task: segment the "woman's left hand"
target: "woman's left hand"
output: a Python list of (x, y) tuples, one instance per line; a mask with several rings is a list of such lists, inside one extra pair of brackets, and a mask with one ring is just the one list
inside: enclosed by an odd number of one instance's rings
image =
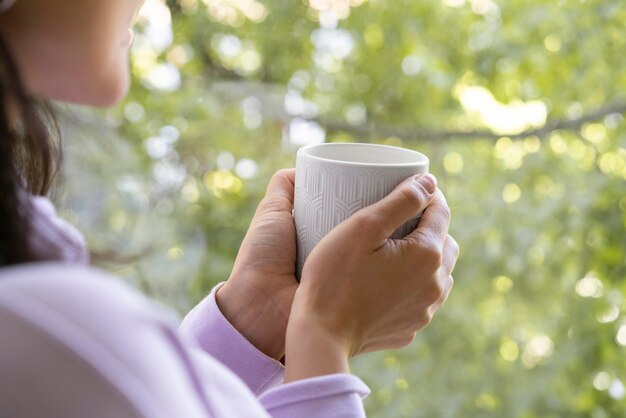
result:
[(239, 251), (231, 276), (223, 287), (219, 289), (216, 295), (218, 305), (223, 314), (236, 329), (263, 353), (278, 360), (284, 356), (286, 328), (295, 291), (298, 285), (295, 275), (296, 253), (296, 233), (292, 213), (294, 193), (295, 169), (283, 169), (274, 174), (267, 189), (265, 197), (259, 205)]

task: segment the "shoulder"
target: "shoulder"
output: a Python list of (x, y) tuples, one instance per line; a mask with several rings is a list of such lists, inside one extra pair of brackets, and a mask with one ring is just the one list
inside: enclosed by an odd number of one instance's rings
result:
[[(161, 400), (163, 388), (151, 384), (156, 375), (157, 365), (176, 370), (177, 354), (171, 347), (167, 334), (173, 333), (177, 320), (168, 310), (151, 301), (114, 276), (90, 267), (55, 263), (34, 263), (0, 269), (0, 327), (4, 343), (0, 345), (0, 409), (33, 413), (14, 416), (39, 416), (40, 407), (74, 415), (84, 402), (63, 404), (62, 399), (91, 399), (91, 403), (107, 405), (103, 411), (126, 411), (118, 416), (164, 416), (162, 412), (168, 409)], [(37, 403), (19, 402), (25, 396), (37, 399)]]
[(60, 341), (74, 351), (86, 355), (104, 348), (115, 356), (127, 358), (134, 353), (139, 355), (146, 342), (161, 338), (165, 331), (175, 330), (179, 322), (177, 316), (170, 310), (146, 297), (127, 283), (106, 272), (87, 266), (58, 263), (30, 263), (18, 266), (0, 269), (0, 311), (19, 319), (29, 327)]
[(0, 269), (0, 401), (0, 410), (11, 416), (122, 417), (206, 417), (208, 408), (219, 416), (266, 416), (251, 392), (228, 370), (214, 359), (179, 337), (176, 331), (177, 317), (114, 276), (94, 268), (55, 263), (37, 263), (23, 266)]
[(71, 292), (83, 292), (104, 291), (108, 293), (112, 291), (127, 292), (130, 288), (113, 275), (88, 265), (60, 262), (46, 261), (21, 264), (0, 268), (0, 289), (12, 292), (18, 292), (31, 295), (51, 293), (55, 294)]
[[(0, 306), (9, 307), (34, 320), (47, 320), (49, 316), (64, 317), (86, 329), (123, 329), (132, 324), (129, 320), (142, 318), (163, 321), (175, 326), (178, 321), (175, 315), (168, 309), (152, 301), (128, 284), (113, 275), (89, 266), (49, 262), (43, 263), (32, 263), (0, 269)], [(44, 316), (36, 318), (39, 314)]]

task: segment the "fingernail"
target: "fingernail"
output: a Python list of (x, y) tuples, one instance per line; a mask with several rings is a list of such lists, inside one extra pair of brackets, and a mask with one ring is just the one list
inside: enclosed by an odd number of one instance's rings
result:
[(433, 194), (435, 192), (437, 185), (437, 181), (435, 177), (433, 175), (429, 174), (425, 174), (423, 175), (419, 175), (415, 177), (416, 181), (425, 188), (425, 189), (429, 194)]

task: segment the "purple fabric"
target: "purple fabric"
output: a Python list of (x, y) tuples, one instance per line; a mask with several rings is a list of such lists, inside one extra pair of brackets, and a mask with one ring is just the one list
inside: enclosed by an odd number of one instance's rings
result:
[[(203, 417), (302, 417), (364, 417), (362, 399), (369, 391), (360, 379), (347, 374), (331, 375), (282, 384), (283, 369), (280, 363), (262, 354), (229, 324), (216, 306), (215, 290), (187, 315), (179, 331), (177, 318), (168, 309), (151, 301), (115, 277), (90, 267), (64, 262), (41, 262), (0, 269), (0, 412), (3, 417), (94, 417), (188, 418)], [(36, 225), (47, 225), (40, 233), (48, 240), (70, 232), (43, 201)], [(84, 250), (73, 248), (62, 261), (86, 259), (68, 255), (87, 254)], [(53, 224), (64, 231), (54, 230)]]
[(271, 387), (282, 382), (284, 374), (284, 367), (282, 363), (265, 355), (258, 350), (239, 333), (226, 319), (218, 308), (215, 297), (216, 292), (223, 283), (221, 283), (185, 317), (180, 327), (179, 331), (183, 337), (195, 343), (205, 351), (213, 356), (239, 376), (247, 385), (253, 393), (259, 394)]
[[(334, 374), (295, 382), (268, 390), (260, 398), (261, 402), (274, 418), (303, 417), (308, 416), (342, 418), (365, 417), (362, 398), (369, 394), (369, 388), (357, 377), (345, 374)], [(302, 411), (309, 411), (309, 415), (304, 415)]]
[(29, 217), (31, 224), (31, 235), (29, 238), (29, 243), (31, 247), (41, 260), (55, 260), (75, 263), (86, 264), (89, 262), (89, 253), (83, 235), (72, 225), (57, 216), (55, 208), (47, 198), (40, 196), (31, 196), (28, 200), (30, 204), (30, 210)]

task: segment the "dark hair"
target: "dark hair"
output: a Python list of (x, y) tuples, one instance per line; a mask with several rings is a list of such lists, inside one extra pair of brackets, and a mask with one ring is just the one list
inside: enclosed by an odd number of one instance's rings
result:
[(0, 266), (20, 263), (37, 260), (37, 255), (31, 248), (28, 237), (30, 232), (29, 215), (31, 209), (28, 200), (28, 194), (43, 195), (48, 193), (61, 166), (62, 155), (59, 131), (52, 107), (47, 103), (31, 97), (26, 91), (9, 48), (0, 35)]

